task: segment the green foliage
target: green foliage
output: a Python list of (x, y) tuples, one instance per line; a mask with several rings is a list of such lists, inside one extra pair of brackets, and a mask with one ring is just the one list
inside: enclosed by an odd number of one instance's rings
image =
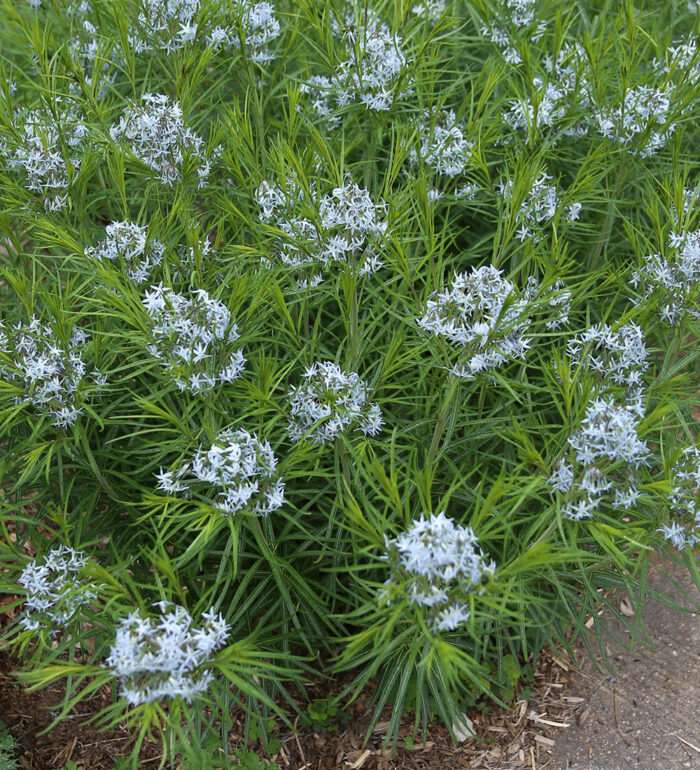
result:
[[(608, 588), (625, 587), (642, 605), (651, 553), (685, 562), (697, 581), (697, 478), (689, 468), (697, 450), (699, 294), (698, 10), (683, 0), (632, 2), (533, 0), (520, 15), (506, 0), (450, 2), (275, 0), (273, 17), (252, 28), (251, 3), (211, 0), (174, 4), (185, 16), (148, 18), (149, 3), (0, 0), (0, 588), (25, 604), (1, 639), (27, 663), (21, 677), (33, 688), (66, 682), (57, 720), (102, 686), (112, 686), (115, 699), (96, 718), (101, 727), (127, 722), (134, 733), (132, 768), (147, 736), (159, 742), (165, 762), (224, 762), (235, 713), (245, 712), (247, 739), (274, 750), (278, 720), (328, 731), (345, 723), (343, 704), (371, 686), (371, 732), (387, 704), (393, 706), (386, 741), (394, 744), (407, 713), (424, 739), (431, 719), (454, 725), (468, 704), (513, 700), (542, 646), (585, 635), (589, 616), (599, 636)], [(343, 693), (305, 706), (297, 701), (309, 681), (342, 674)], [(415, 530), (442, 512), (450, 523), (432, 552), (410, 561), (422, 543)], [(463, 561), (428, 569), (447, 540)], [(635, 641), (641, 621), (621, 617)], [(616, 365), (621, 350), (637, 363)], [(242, 749), (239, 762), (259, 761)]]
[(316, 732), (332, 732), (346, 726), (351, 718), (350, 713), (339, 705), (334, 698), (329, 696), (325, 699), (311, 702), (306, 707), (306, 713), (302, 715), (302, 723), (305, 727), (313, 729)]
[(16, 770), (18, 767), (17, 756), (18, 746), (16, 741), (4, 723), (0, 722), (0, 770)]

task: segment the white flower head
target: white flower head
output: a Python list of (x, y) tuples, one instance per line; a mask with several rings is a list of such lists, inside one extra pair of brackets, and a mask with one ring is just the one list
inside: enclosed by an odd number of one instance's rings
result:
[(470, 161), (473, 145), (465, 136), (466, 130), (464, 125), (457, 122), (454, 111), (450, 110), (439, 114), (433, 126), (427, 119), (420, 124), (420, 147), (418, 151), (412, 150), (411, 157), (412, 162), (416, 163), (421, 159), (434, 173), (452, 177), (463, 174)]
[(208, 447), (200, 446), (191, 458), (168, 471), (157, 474), (159, 481), (158, 488), (172, 494), (187, 493), (188, 497), (208, 500), (212, 506), (229, 515), (234, 515), (244, 510), (257, 515), (267, 515), (284, 504), (284, 483), (277, 469), (277, 459), (270, 445), (244, 430), (227, 429), (219, 433)]
[(315, 362), (304, 371), (304, 383), (290, 389), (290, 412), (289, 433), (291, 440), (298, 441), (310, 436), (317, 444), (334, 439), (342, 432), (353, 427), (366, 435), (377, 435), (383, 423), (379, 405), (369, 402), (370, 388), (355, 372), (345, 373), (333, 362)]
[(469, 619), (469, 613), (461, 601), (470, 592), (480, 592), (483, 583), (495, 572), (495, 564), (486, 560), (480, 548), (475, 534), (471, 528), (458, 525), (441, 512), (414, 520), (408, 530), (395, 538), (386, 540), (387, 557), (392, 566), (392, 575), (387, 584), (396, 586), (394, 592), (404, 596), (411, 602), (428, 608), (430, 626), (435, 631), (446, 630), (450, 632)]
[(89, 371), (83, 357), (89, 337), (82, 329), (75, 329), (67, 344), (59, 340), (50, 327), (41, 323), (38, 318), (32, 317), (27, 325), (16, 324), (8, 334), (5, 330), (0, 335), (0, 354), (5, 353), (7, 364), (0, 355), (0, 378), (18, 384), (24, 393), (16, 398), (16, 402), (33, 406), (43, 416), (49, 417), (55, 427), (66, 428), (72, 426), (77, 420), (90, 393), (105, 384), (105, 377), (97, 370)]
[(529, 347), (530, 340), (524, 336), (529, 328), (530, 320), (527, 313), (528, 303), (512, 283), (503, 277), (501, 271), (492, 266), (472, 268), (471, 273), (456, 274), (450, 287), (433, 293), (427, 301), (425, 314), (417, 320), (420, 327), (437, 336), (443, 336), (460, 351), (459, 362), (452, 371), (459, 376), (471, 379), (484, 370), (499, 367), (511, 359), (519, 357), (524, 358)]
[(49, 104), (33, 110), (18, 110), (14, 117), (18, 136), (13, 135), (0, 138), (0, 152), (4, 155), (9, 168), (23, 173), (25, 188), (40, 195), (47, 213), (61, 211), (68, 204), (68, 196), (72, 181), (78, 173), (87, 144), (88, 129), (73, 105), (57, 100), (49, 109)]
[(81, 609), (96, 599), (98, 586), (94, 585), (82, 573), (89, 559), (81, 552), (61, 544), (26, 565), (17, 580), (26, 592), (24, 612), (20, 620), (22, 627), (31, 630), (43, 630), (53, 637), (60, 631), (64, 631), (80, 618)]
[(677, 532), (676, 538), (665, 535), (679, 548), (685, 547), (680, 544), (680, 531), (684, 531), (685, 543), (691, 545), (700, 540), (700, 448), (692, 445), (684, 449), (672, 469), (672, 490), (669, 498), (671, 505), (671, 513), (681, 521), (672, 522), (670, 531)]
[(280, 34), (280, 25), (275, 15), (274, 6), (268, 2), (250, 2), (250, 0), (235, 0), (233, 5), (235, 25), (221, 26), (215, 27), (211, 32), (208, 39), (210, 45), (215, 49), (223, 48), (228, 51), (239, 50), (250, 60), (260, 65), (270, 62), (274, 57), (270, 45)]
[(132, 222), (113, 222), (106, 227), (106, 238), (95, 246), (86, 248), (85, 253), (89, 258), (95, 259), (101, 262), (107, 259), (118, 264), (123, 261), (128, 277), (137, 283), (142, 283), (149, 279), (153, 271), (162, 261), (165, 248), (163, 244), (154, 240), (148, 240), (148, 228), (140, 226)]
[[(535, 243), (540, 241), (544, 236), (541, 231), (543, 226), (549, 224), (555, 217), (561, 206), (561, 198), (552, 177), (543, 171), (532, 184), (525, 198), (518, 204), (517, 221), (520, 226), (516, 236), (521, 240), (532, 239)], [(514, 205), (515, 186), (513, 181), (509, 179), (504, 183), (499, 184), (499, 189), (501, 196), (512, 205)], [(580, 203), (573, 203), (563, 209), (564, 220), (574, 221), (578, 218), (581, 208)]]
[(407, 70), (408, 60), (403, 50), (401, 38), (392, 32), (372, 11), (368, 12), (356, 2), (343, 19), (333, 18), (332, 26), (340, 61), (331, 78), (315, 75), (308, 79), (301, 90), (311, 97), (310, 108), (331, 127), (341, 122), (337, 111), (350, 104), (357, 103), (372, 111), (388, 111), (396, 98), (408, 94), (410, 87), (398, 94), (397, 88)]
[[(389, 225), (384, 218), (385, 204), (373, 202), (367, 190), (349, 181), (318, 197), (317, 201), (306, 201), (302, 191), (289, 179), (283, 187), (263, 182), (255, 194), (260, 210), (260, 219), (267, 224), (273, 224), (284, 234), (277, 241), (273, 260), (263, 262), (269, 267), (276, 262), (295, 270), (308, 269), (314, 271), (310, 281), (318, 282), (319, 272), (337, 264), (349, 264), (362, 276), (374, 273), (384, 265), (378, 255)], [(307, 217), (309, 205), (315, 209), (315, 217)], [(307, 278), (304, 286), (309, 285)]]
[(161, 49), (168, 53), (175, 51), (194, 41), (197, 32), (200, 9), (200, 0), (140, 0), (138, 17), (129, 34), (129, 43), (137, 54)]
[(110, 128), (110, 136), (115, 143), (127, 145), (134, 156), (151, 169), (164, 185), (170, 186), (181, 180), (186, 159), (195, 164), (200, 187), (205, 185), (210, 169), (204, 141), (185, 125), (184, 116), (178, 102), (171, 102), (168, 96), (160, 94), (147, 94), (142, 97), (142, 104), (135, 104), (127, 108), (119, 121)]
[(634, 390), (641, 388), (643, 375), (648, 367), (647, 351), (642, 330), (639, 326), (632, 322), (614, 329), (607, 324), (597, 324), (570, 339), (567, 345), (567, 351), (572, 364), (598, 374), (602, 383), (621, 386)]
[(159, 601), (160, 614), (156, 617), (146, 617), (137, 610), (121, 621), (116, 630), (115, 640), (105, 664), (119, 680), (122, 694), (132, 706), (168, 698), (173, 699), (179, 697), (189, 702), (206, 691), (214, 677), (213, 672), (206, 667), (212, 655), (224, 646), (229, 635), (229, 628), (221, 614), (217, 615), (213, 609), (203, 614), (200, 625), (196, 626), (193, 619), (184, 607)]
[(246, 362), (241, 349), (233, 349), (233, 345), (238, 338), (238, 329), (225, 305), (212, 297), (205, 290), (195, 290), (189, 298), (161, 285), (153, 286), (145, 295), (142, 302), (151, 320), (151, 332), (153, 341), (148, 348), (150, 353), (157, 358), (174, 379), (179, 389), (200, 392), (211, 390), (218, 384), (234, 382), (240, 375)]
[[(654, 254), (647, 256), (638, 270), (633, 271), (631, 282), (634, 287), (640, 287), (646, 299), (660, 308), (661, 318), (672, 326), (686, 315), (694, 319), (700, 318), (700, 230), (672, 233), (666, 255)], [(691, 206), (698, 200), (694, 191), (690, 191), (692, 195), (686, 205)]]
[(617, 462), (622, 462), (634, 468), (647, 464), (651, 454), (649, 447), (638, 435), (639, 417), (629, 406), (618, 405), (611, 398), (596, 398), (589, 404), (579, 429), (570, 436), (569, 443), (576, 453), (577, 460), (584, 464), (590, 464), (601, 459)]
[(655, 153), (667, 143), (675, 130), (675, 124), (671, 122), (672, 99), (668, 89), (660, 89), (645, 85), (641, 85), (628, 90), (619, 104), (612, 107), (602, 107), (596, 115), (600, 134), (617, 142), (631, 153), (644, 157), (648, 157)]

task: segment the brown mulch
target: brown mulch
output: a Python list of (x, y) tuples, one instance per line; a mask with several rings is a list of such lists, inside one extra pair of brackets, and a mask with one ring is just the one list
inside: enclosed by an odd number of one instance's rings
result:
[[(515, 700), (508, 711), (492, 705), (468, 711), (475, 735), (455, 744), (444, 727), (430, 726), (425, 745), (418, 738), (410, 751), (402, 738), (412, 736), (413, 722), (409, 715), (402, 724), (399, 743), (395, 752), (382, 747), (392, 709), (388, 706), (367, 744), (362, 745), (372, 715), (367, 707), (368, 695), (362, 694), (345, 709), (350, 718), (347, 726), (321, 733), (303, 727), (296, 720), (297, 730), (292, 731), (278, 720), (276, 731), (278, 750), (269, 760), (282, 770), (360, 770), (429, 769), (470, 770), (543, 770), (550, 767), (549, 757), (556, 733), (570, 725), (583, 699), (567, 694), (572, 666), (562, 656), (549, 649), (540, 657), (534, 680), (529, 686), (529, 700)], [(61, 701), (64, 690), (60, 684), (32, 693), (26, 693), (11, 674), (17, 662), (0, 652), (0, 716), (20, 745), (19, 767), (29, 770), (59, 770), (70, 760), (88, 770), (113, 770), (118, 757), (128, 757), (134, 738), (124, 727), (101, 732), (85, 722), (111, 702), (111, 692), (105, 688), (88, 701), (82, 703), (65, 719), (46, 733), (41, 734), (53, 720), (52, 711)], [(145, 743), (140, 754), (139, 768), (158, 767), (162, 755), (158, 745)], [(234, 717), (234, 727), (231, 733), (231, 749), (243, 746), (243, 714)], [(308, 695), (312, 700), (325, 698), (330, 692), (327, 682), (309, 688)], [(248, 745), (264, 757), (260, 742)]]

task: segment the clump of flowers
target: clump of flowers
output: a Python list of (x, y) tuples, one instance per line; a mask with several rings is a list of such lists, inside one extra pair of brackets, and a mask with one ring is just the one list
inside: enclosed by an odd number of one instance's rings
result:
[(632, 409), (616, 404), (611, 398), (597, 398), (589, 404), (579, 430), (569, 438), (569, 443), (575, 452), (577, 461), (589, 465), (600, 459), (607, 459), (615, 462), (620, 461), (636, 469), (647, 463), (650, 453), (648, 446), (638, 435), (638, 424), (639, 418)]
[[(256, 199), (260, 208), (260, 219), (279, 228), (285, 235), (275, 256), (281, 264), (294, 268), (325, 268), (334, 263), (343, 263), (357, 266), (360, 275), (369, 275), (383, 266), (378, 254), (378, 247), (389, 226), (382, 218), (385, 204), (374, 204), (367, 190), (349, 182), (333, 189), (332, 193), (323, 195), (319, 201), (317, 217), (319, 228), (310, 217), (305, 217), (302, 191), (289, 180), (284, 188), (263, 182), (257, 190)], [(313, 283), (320, 282), (321, 275), (314, 271)], [(271, 266), (271, 260), (263, 260), (263, 264)]]
[(219, 383), (229, 383), (238, 378), (245, 364), (245, 359), (240, 349), (232, 350), (232, 346), (239, 336), (237, 326), (232, 321), (230, 312), (221, 302), (210, 297), (205, 290), (196, 290), (190, 299), (161, 284), (147, 292), (142, 302), (151, 320), (151, 333), (154, 341), (148, 346), (149, 352), (158, 359), (173, 377), (179, 389), (195, 392), (204, 392), (212, 389)]
[(135, 52), (140, 53), (161, 49), (168, 53), (179, 49), (195, 40), (197, 34), (198, 18), (200, 11), (200, 0), (140, 0), (140, 8), (137, 20), (129, 34), (129, 42)]
[(632, 273), (631, 284), (636, 288), (641, 288), (647, 301), (659, 305), (661, 317), (673, 325), (685, 314), (693, 318), (700, 318), (698, 286), (700, 288), (700, 229), (692, 232), (683, 232), (671, 235), (669, 244), (668, 255), (653, 254), (646, 257), (641, 267)]
[(439, 114), (432, 129), (429, 120), (424, 121), (420, 127), (420, 146), (418, 150), (413, 150), (411, 154), (412, 162), (417, 163), (422, 160), (434, 173), (452, 177), (462, 174), (470, 161), (473, 144), (465, 136), (465, 126), (457, 121), (454, 111), (450, 110)]
[(101, 262), (106, 260), (124, 264), (128, 277), (136, 283), (143, 283), (149, 278), (155, 267), (161, 264), (165, 248), (163, 244), (154, 240), (148, 241), (148, 228), (129, 221), (113, 222), (106, 227), (106, 238), (96, 245), (85, 249), (86, 256)]
[(543, 128), (562, 127), (564, 136), (580, 136), (588, 133), (588, 123), (586, 119), (582, 119), (572, 125), (565, 125), (575, 105), (577, 113), (591, 106), (586, 89), (581, 86), (586, 72), (585, 53), (580, 45), (565, 44), (558, 52), (556, 56), (548, 56), (544, 63), (547, 74), (546, 78), (532, 77), (532, 95), (525, 99), (512, 101), (510, 109), (503, 119), (505, 124), (512, 128), (522, 130), (532, 135)]
[(182, 179), (183, 169), (186, 160), (195, 163), (200, 187), (205, 185), (210, 170), (210, 164), (206, 156), (205, 142), (185, 126), (183, 113), (177, 101), (172, 103), (166, 94), (145, 94), (142, 98), (143, 104), (136, 104), (127, 108), (117, 124), (110, 127), (110, 136), (115, 143), (126, 144), (133, 155), (153, 171), (164, 184), (169, 186)]
[[(97, 94), (97, 99), (102, 99), (107, 94), (109, 87), (115, 80), (115, 72), (111, 71), (113, 64), (100, 53), (100, 42), (96, 28), (89, 19), (84, 19), (82, 25), (82, 32), (77, 35), (70, 41), (68, 49), (73, 59), (83, 73), (86, 85), (91, 88), (95, 82), (100, 84)], [(70, 93), (78, 98), (82, 93), (79, 84), (71, 80), (68, 85)], [(123, 59), (119, 56), (119, 61), (123, 64)]]
[(603, 323), (593, 326), (569, 340), (567, 346), (567, 352), (573, 365), (595, 372), (599, 375), (604, 387), (619, 386), (627, 389), (626, 400), (637, 405), (639, 414), (643, 413), (642, 400), (643, 376), (648, 367), (648, 356), (643, 333), (640, 327), (634, 323), (626, 324), (615, 330), (607, 324)]
[(97, 587), (85, 578), (83, 571), (88, 562), (88, 557), (81, 552), (60, 544), (26, 565), (22, 571), (17, 581), (26, 591), (24, 610), (19, 623), (26, 629), (33, 631), (43, 631), (53, 636), (69, 627), (79, 616), (82, 608), (87, 606), (97, 598)]
[(478, 544), (478, 539), (471, 528), (457, 525), (443, 511), (436, 515), (431, 513), (427, 519), (424, 513), (405, 532), (393, 539), (386, 538), (387, 557), (393, 571), (381, 595), (386, 599), (406, 598), (413, 603), (427, 608), (429, 628), (433, 631), (453, 631), (469, 620), (470, 614), (466, 600), (470, 593), (479, 593), (495, 570), (495, 563), (486, 559)]
[(383, 423), (379, 405), (369, 402), (370, 388), (355, 372), (345, 373), (333, 362), (314, 362), (303, 374), (304, 383), (290, 389), (290, 410), (289, 433), (291, 440), (298, 441), (308, 437), (320, 444), (335, 438), (342, 432), (354, 426), (365, 435), (377, 435)]
[(544, 322), (547, 329), (554, 330), (558, 329), (563, 325), (568, 323), (571, 310), (571, 304), (572, 294), (570, 290), (566, 289), (564, 283), (558, 279), (548, 290), (548, 304), (551, 309), (551, 317)]
[(413, 6), (412, 13), (425, 19), (430, 24), (434, 24), (440, 17), (444, 15), (447, 9), (447, 4), (446, 0), (421, 0)]
[(406, 94), (405, 89), (401, 94), (397, 93), (397, 88), (407, 69), (408, 61), (402, 47), (402, 40), (372, 13), (358, 7), (353, 11), (348, 12), (343, 20), (333, 19), (333, 32), (340, 50), (345, 52), (345, 58), (340, 61), (332, 77), (312, 76), (302, 88), (303, 92), (311, 95), (311, 109), (330, 126), (337, 126), (341, 120), (335, 111), (353, 103), (360, 103), (370, 110), (385, 111), (390, 109), (395, 99)]
[[(517, 219), (520, 225), (517, 235), (521, 241), (531, 238), (535, 243), (542, 239), (541, 226), (553, 220), (561, 203), (560, 196), (551, 176), (543, 171), (538, 178), (534, 181), (526, 197), (519, 205)], [(515, 188), (513, 180), (509, 180), (499, 185), (500, 194), (513, 205), (513, 196)], [(577, 202), (564, 208), (563, 215), (568, 221), (574, 221), (578, 218), (581, 208), (581, 204)]]
[(199, 499), (213, 500), (212, 505), (230, 516), (244, 510), (256, 514), (267, 515), (284, 504), (284, 482), (276, 471), (277, 459), (268, 442), (261, 442), (256, 435), (243, 430), (228, 429), (219, 433), (208, 448), (200, 446), (191, 459), (166, 472), (161, 469), (157, 477), (159, 481), (158, 488), (172, 494), (187, 492)]
[(539, 42), (546, 28), (545, 24), (536, 18), (536, 6), (537, 0), (500, 0), (494, 11), (494, 15), (490, 22), (481, 28), (481, 34), (487, 37), (500, 49), (505, 60), (512, 64), (522, 63), (522, 58), (516, 47), (521, 35), (526, 35), (531, 42)]
[(603, 503), (607, 502), (617, 508), (631, 509), (640, 497), (636, 472), (642, 467), (648, 465), (651, 454), (649, 447), (638, 435), (639, 417), (634, 407), (616, 404), (613, 398), (596, 398), (588, 405), (579, 429), (570, 436), (568, 442), (574, 456), (574, 464), (569, 464), (563, 457), (547, 481), (553, 490), (567, 495), (562, 515), (575, 520), (591, 518)]
[(189, 702), (206, 691), (214, 678), (214, 673), (205, 668), (212, 655), (224, 646), (229, 635), (229, 628), (221, 614), (216, 614), (213, 608), (203, 614), (201, 624), (197, 628), (193, 619), (184, 607), (163, 601), (156, 604), (160, 611), (159, 618), (145, 617), (138, 609), (122, 620), (116, 630), (115, 640), (105, 664), (120, 681), (121, 694), (133, 706), (166, 698), (174, 699), (180, 697)]
[(58, 339), (50, 327), (41, 323), (38, 318), (32, 317), (27, 325), (16, 324), (11, 330), (5, 330), (0, 323), (0, 379), (18, 383), (23, 390), (23, 394), (15, 398), (15, 403), (33, 405), (42, 416), (48, 417), (56, 427), (65, 428), (72, 426), (83, 411), (83, 405), (92, 391), (106, 384), (106, 380), (98, 370), (89, 371), (82, 355), (90, 336), (81, 329), (75, 329), (67, 344)]
[(531, 323), (528, 313), (528, 302), (518, 291), (513, 283), (504, 278), (501, 271), (490, 265), (472, 269), (471, 273), (455, 274), (450, 287), (433, 293), (427, 301), (425, 314), (417, 320), (420, 327), (437, 336), (442, 336), (459, 349), (459, 361), (452, 370), (455, 375), (468, 379), (487, 369), (494, 369), (515, 358), (524, 358), (530, 346), (530, 339), (525, 336)]
[(571, 465), (563, 457), (547, 481), (553, 490), (565, 494), (564, 516), (576, 520), (591, 518), (604, 502), (616, 508), (630, 509), (635, 505), (641, 494), (638, 488), (638, 470), (649, 464), (651, 452), (646, 442), (639, 438), (639, 421), (645, 414), (643, 376), (648, 367), (648, 356), (642, 329), (632, 322), (614, 329), (607, 324), (597, 324), (570, 339), (566, 347), (572, 365), (596, 373), (598, 380), (598, 396), (589, 403), (579, 429), (573, 432), (567, 442), (573, 454)]
[(280, 25), (275, 15), (274, 6), (268, 2), (253, 3), (248, 0), (238, 0), (233, 6), (236, 22), (236, 27), (226, 26), (217, 26), (212, 29), (208, 38), (210, 45), (215, 49), (223, 48), (227, 50), (241, 50), (248, 59), (261, 65), (271, 61), (274, 57), (270, 49), (270, 44), (280, 35)]
[(628, 90), (620, 103), (613, 108), (600, 108), (596, 116), (601, 134), (616, 141), (633, 154), (643, 157), (651, 156), (668, 142), (675, 129), (675, 124), (671, 122), (671, 101), (669, 89), (642, 85)]
[(66, 206), (71, 183), (79, 171), (89, 129), (72, 108), (58, 99), (52, 110), (46, 105), (32, 110), (17, 110), (14, 121), (15, 133), (0, 139), (0, 153), (5, 156), (8, 167), (24, 173), (26, 188), (40, 196), (47, 212), (58, 212)]
[(672, 490), (669, 498), (671, 505), (671, 512), (680, 519), (663, 525), (659, 531), (677, 548), (681, 550), (687, 547), (691, 547), (700, 541), (700, 448), (692, 445), (684, 449), (672, 470)]
[(680, 74), (683, 79), (686, 78), (694, 83), (700, 80), (700, 57), (697, 42), (691, 39), (683, 41), (678, 41), (675, 45), (669, 46), (666, 50), (666, 54), (663, 62), (655, 61), (655, 67), (658, 73), (669, 75)]

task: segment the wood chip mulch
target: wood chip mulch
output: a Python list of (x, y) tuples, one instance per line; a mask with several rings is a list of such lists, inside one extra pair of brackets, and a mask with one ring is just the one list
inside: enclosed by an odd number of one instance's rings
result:
[[(410, 747), (413, 724), (409, 714), (400, 730), (400, 739), (395, 752), (383, 747), (391, 711), (388, 707), (367, 743), (362, 745), (371, 717), (367, 707), (368, 695), (363, 694), (345, 708), (350, 717), (347, 726), (323, 733), (304, 728), (297, 722), (297, 731), (292, 731), (280, 721), (275, 732), (279, 748), (268, 760), (282, 770), (399, 770), (462, 770), (544, 770), (550, 767), (549, 756), (557, 733), (571, 724), (582, 707), (582, 699), (568, 694), (570, 682), (575, 681), (575, 670), (563, 654), (548, 649), (540, 657), (533, 682), (529, 684), (529, 699), (513, 701), (509, 710), (499, 709), (493, 704), (469, 710), (467, 716), (475, 734), (455, 744), (445, 728), (437, 725), (429, 728), (425, 746), (418, 738), (410, 751), (404, 744), (404, 737)], [(100, 691), (48, 732), (42, 734), (52, 721), (52, 712), (61, 701), (64, 692), (61, 684), (33, 693), (25, 693), (12, 674), (18, 663), (6, 654), (0, 652), (0, 716), (20, 744), (19, 767), (29, 770), (59, 770), (70, 760), (87, 770), (113, 770), (118, 758), (128, 756), (134, 739), (124, 728), (100, 732), (85, 722), (111, 701), (111, 691)], [(139, 768), (158, 767), (162, 756), (159, 745), (147, 743), (141, 748)], [(243, 746), (243, 714), (236, 716), (230, 744), (234, 750)], [(311, 686), (307, 693), (312, 700), (333, 694), (327, 683)], [(264, 757), (261, 743), (257, 741), (248, 746)], [(186, 763), (175, 763), (181, 770), (207, 770), (191, 767)]]

